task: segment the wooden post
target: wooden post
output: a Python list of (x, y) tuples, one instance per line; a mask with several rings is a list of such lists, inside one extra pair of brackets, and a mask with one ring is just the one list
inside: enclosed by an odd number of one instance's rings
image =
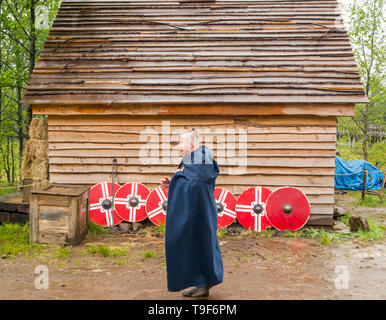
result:
[(382, 185), (379, 196), (381, 199), (382, 201), (383, 191), (385, 186), (386, 178), (386, 173), (384, 173), (384, 177)]
[(366, 187), (367, 173), (367, 169), (365, 167), (364, 171), (363, 186), (362, 195), (362, 199), (363, 201), (365, 197)]

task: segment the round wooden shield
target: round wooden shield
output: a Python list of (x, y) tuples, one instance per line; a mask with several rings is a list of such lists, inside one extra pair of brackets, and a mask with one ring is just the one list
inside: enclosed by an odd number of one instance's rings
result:
[(272, 226), (279, 230), (289, 230), (296, 231), (305, 225), (310, 216), (310, 204), (305, 194), (299, 189), (291, 187), (281, 187), (272, 192), (268, 197), (266, 207), (267, 217)]
[(258, 186), (258, 187), (251, 188), (246, 190), (241, 194), (237, 200), (236, 205), (236, 210), (237, 218), (241, 225), (247, 229), (252, 229), (257, 232), (265, 231), (269, 226), (270, 228), (270, 224), (266, 216), (266, 201), (271, 191), (266, 188)]
[(234, 195), (229, 191), (225, 189), (221, 188), (216, 188), (214, 191), (214, 195), (217, 207), (218, 215), (217, 224), (217, 228), (223, 228), (228, 226), (234, 222), (236, 218), (235, 205), (236, 207), (236, 199)]
[(116, 192), (114, 201), (115, 205), (115, 209), (119, 217), (124, 220), (130, 222), (138, 222), (143, 220), (147, 218), (146, 209), (146, 200), (150, 192), (150, 190), (145, 186), (141, 184), (137, 183), (129, 183), (120, 187)]
[(166, 217), (167, 203), (168, 193), (167, 188), (163, 188), (160, 186), (156, 188), (148, 195), (146, 203), (146, 211), (147, 215), (151, 222), (158, 226), (166, 224)]
[[(93, 186), (90, 190), (90, 220), (96, 224), (103, 227), (110, 227), (118, 224), (123, 221), (117, 214), (113, 207), (112, 190), (112, 182), (104, 182)], [(120, 187), (120, 185), (114, 183), (114, 194)]]

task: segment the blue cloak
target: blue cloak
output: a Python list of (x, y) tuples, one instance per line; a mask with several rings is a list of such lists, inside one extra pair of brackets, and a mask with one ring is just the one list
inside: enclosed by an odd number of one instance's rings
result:
[(213, 193), (215, 186), (215, 181), (219, 172), (219, 168), (210, 149), (205, 146), (201, 146), (183, 158), (178, 167), (184, 165), (184, 171), (177, 171), (173, 176), (169, 185), (165, 232), (165, 248), (168, 291), (179, 291), (192, 286), (208, 285), (213, 286), (223, 281), (223, 263), (217, 236), (217, 208)]

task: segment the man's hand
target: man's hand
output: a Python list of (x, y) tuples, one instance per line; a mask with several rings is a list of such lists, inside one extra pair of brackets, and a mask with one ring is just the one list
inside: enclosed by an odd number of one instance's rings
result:
[(170, 187), (169, 186), (170, 181), (168, 177), (164, 177), (164, 178), (160, 180), (160, 183), (161, 187), (166, 188)]

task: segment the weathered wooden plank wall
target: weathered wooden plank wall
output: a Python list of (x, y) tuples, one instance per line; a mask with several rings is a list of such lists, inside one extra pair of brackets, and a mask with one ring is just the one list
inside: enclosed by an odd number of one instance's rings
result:
[[(273, 189), (282, 186), (290, 185), (298, 187), (306, 193), (310, 200), (312, 217), (309, 223), (318, 224), (331, 224), (334, 198), (334, 177), (336, 133), (336, 117), (295, 116), (161, 116), (155, 118), (150, 116), (106, 115), (63, 116), (49, 115), (49, 135), (50, 181), (55, 183), (78, 184), (94, 184), (111, 179), (111, 165), (113, 157), (118, 159), (118, 182), (122, 184), (130, 182), (141, 182), (152, 188), (157, 185), (161, 177), (173, 174), (179, 161), (179, 156), (169, 160), (148, 157), (140, 159), (140, 150), (150, 141), (162, 143), (162, 121), (170, 121), (170, 131), (194, 127), (203, 132), (208, 131), (203, 144), (214, 138), (212, 148), (222, 170), (217, 182), (218, 186), (227, 188), (238, 196), (245, 188), (260, 185)], [(240, 129), (247, 133), (247, 166), (242, 175), (232, 174), (231, 170), (237, 169), (238, 165)], [(230, 146), (222, 143), (221, 131), (235, 130), (236, 163), (226, 152)], [(171, 149), (175, 147), (178, 135), (171, 135)], [(146, 128), (154, 131), (147, 137), (140, 134)]]

